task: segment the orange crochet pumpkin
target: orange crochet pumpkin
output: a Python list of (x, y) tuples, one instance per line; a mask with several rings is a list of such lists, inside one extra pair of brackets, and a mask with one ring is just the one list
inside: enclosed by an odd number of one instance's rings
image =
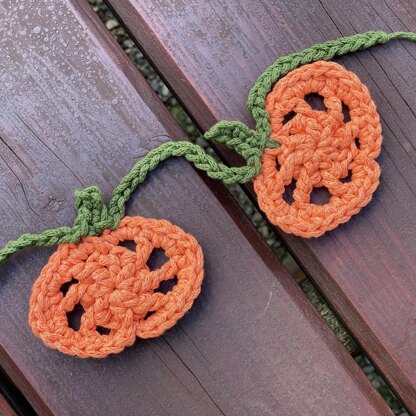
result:
[[(266, 109), (269, 113), (272, 132), (271, 138), (281, 145), (278, 149), (265, 149), (261, 162), (262, 166), (260, 174), (253, 180), (260, 208), (267, 214), (270, 221), (286, 232), (305, 237), (317, 237), (347, 221), (371, 200), (372, 195), (379, 183), (380, 167), (374, 159), (380, 154), (382, 137), (379, 117), (368, 90), (360, 81), (356, 75), (333, 62), (320, 61), (300, 67), (292, 71), (278, 82), (266, 98)], [(331, 196), (328, 202), (322, 205), (314, 203), (311, 199), (312, 189), (325, 187)], [(320, 111), (312, 108), (305, 100), (306, 95), (316, 93), (322, 96), (326, 110)], [(294, 185), (293, 202), (287, 202), (284, 197), (286, 185)], [(350, 120), (344, 120), (343, 105), (349, 109)]]
[[(101, 237), (84, 237), (79, 244), (61, 244), (43, 269), (33, 288), (30, 304), (29, 322), (35, 334), (49, 346), (67, 354), (83, 357), (104, 357), (111, 353), (116, 353), (133, 344), (136, 337), (147, 338), (158, 336), (171, 327), (187, 312), (200, 292), (203, 275), (203, 254), (195, 238), (165, 220), (146, 219), (141, 217), (125, 217), (115, 231), (106, 230)], [(146, 264), (153, 248), (162, 248), (169, 259), (160, 269), (151, 271)], [(69, 327), (67, 315), (79, 303), (84, 310), (79, 330)], [(177, 282), (173, 289), (165, 294), (157, 292), (160, 282), (176, 278)], [(124, 241), (134, 241), (136, 246), (135, 252), (121, 245)], [(69, 282), (73, 283), (64, 295), (63, 286)]]

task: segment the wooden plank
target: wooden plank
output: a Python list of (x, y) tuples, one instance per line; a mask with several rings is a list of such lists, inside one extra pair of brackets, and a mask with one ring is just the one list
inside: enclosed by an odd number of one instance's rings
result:
[[(14, 412), (13, 415), (16, 414), (22, 416), (37, 416), (33, 409), (28, 402), (25, 397), (21, 390), (17, 388), (15, 384), (9, 379), (2, 366), (0, 369), (0, 395), (7, 404), (10, 409)], [(18, 377), (18, 369), (14, 377)], [(6, 404), (3, 403), (2, 406), (6, 409)], [(0, 410), (0, 414), (3, 415), (3, 414)], [(3, 412), (7, 412), (4, 409)]]
[(15, 412), (4, 397), (4, 396), (0, 394), (0, 415), (5, 416), (16, 416), (16, 414)]
[[(414, 277), (416, 269), (416, 220), (414, 214), (416, 207), (415, 131), (416, 125), (416, 80), (414, 76), (415, 44), (394, 42), (387, 45), (339, 59), (342, 64), (356, 73), (369, 88), (381, 114), (384, 136), (383, 152), (379, 160), (382, 167), (382, 182), (371, 205), (346, 225), (320, 239), (308, 241), (288, 235), (282, 235), (295, 256), (315, 281), (353, 333), (411, 410), (416, 413), (416, 281)], [(208, 2), (201, 0), (178, 1), (158, 0), (150, 3), (137, 0), (107, 0), (111, 6), (175, 92), (203, 131), (220, 119), (238, 119), (253, 125), (245, 105), (246, 96), (257, 76), (279, 56), (300, 50), (314, 43), (369, 30), (416, 30), (416, 2), (411, 0), (371, 0), (364, 2), (353, 0), (272, 1), (218, 0)], [(229, 153), (223, 153), (230, 162), (235, 162)]]
[[(358, 367), (307, 302), (299, 288), (265, 245), (220, 184), (203, 180), (184, 160), (172, 160), (156, 171), (136, 194), (129, 206), (129, 213), (168, 219), (197, 237), (203, 248), (206, 259), (206, 276), (201, 297), (180, 324), (158, 339), (138, 342), (121, 354), (102, 360), (81, 360), (49, 349), (33, 336), (27, 323), (28, 303), (32, 283), (53, 249), (32, 249), (16, 255), (1, 268), (0, 313), (0, 363), (26, 395), (39, 414), (89, 414), (185, 415), (300, 414), (386, 415), (391, 413)], [(0, 43), (4, 58), (0, 63), (0, 209), (2, 220), (0, 244), (29, 230), (34, 231), (71, 222), (74, 217), (73, 190), (98, 183), (108, 201), (112, 189), (133, 164), (150, 149), (171, 137), (180, 139), (183, 134), (171, 116), (106, 30), (86, 2), (46, 0), (42, 2), (4, 0), (1, 4)]]

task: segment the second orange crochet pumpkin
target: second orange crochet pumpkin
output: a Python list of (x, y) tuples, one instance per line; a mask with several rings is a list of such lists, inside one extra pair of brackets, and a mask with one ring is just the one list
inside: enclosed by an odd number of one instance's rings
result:
[[(381, 127), (376, 107), (367, 88), (362, 84), (356, 75), (333, 62), (319, 61), (294, 70), (277, 82), (267, 97), (266, 108), (269, 113), (272, 132), (271, 138), (278, 142), (281, 146), (276, 149), (265, 148), (261, 164), (261, 172), (254, 180), (254, 185), (260, 207), (267, 215), (270, 221), (286, 232), (305, 237), (317, 237), (347, 221), (371, 200), (373, 194), (379, 183), (380, 167), (374, 159), (379, 155), (381, 148)], [(311, 201), (311, 194), (315, 188), (326, 188), (330, 195), (329, 201), (321, 205)], [(319, 94), (323, 99), (325, 110), (317, 110), (312, 108), (304, 98), (310, 94)], [(294, 188), (293, 193), (293, 201), (288, 201), (285, 192), (290, 185)], [(344, 119), (343, 108), (349, 110), (349, 120)]]

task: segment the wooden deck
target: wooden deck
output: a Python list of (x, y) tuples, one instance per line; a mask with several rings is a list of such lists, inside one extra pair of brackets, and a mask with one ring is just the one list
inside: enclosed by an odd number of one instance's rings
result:
[[(200, 298), (178, 325), (156, 340), (140, 341), (119, 355), (100, 360), (83, 360), (48, 349), (32, 333), (26, 321), (31, 286), (53, 249), (32, 249), (19, 253), (0, 268), (0, 364), (40, 415), (286, 415), (392, 415), (390, 410), (349, 354), (310, 305), (306, 297), (220, 183), (209, 180), (182, 160), (170, 160), (153, 173), (133, 197), (127, 214), (168, 219), (196, 237), (204, 250), (206, 276)], [(0, 210), (2, 217), (0, 245), (22, 233), (72, 223), (75, 213), (73, 190), (95, 184), (99, 185), (108, 201), (112, 189), (145, 152), (170, 139), (184, 139), (184, 133), (91, 9), (86, 0), (43, 0), (39, 3), (7, 0), (0, 3), (0, 44), (4, 58), (0, 63)], [(415, 246), (411, 235), (416, 225), (411, 214), (416, 200), (411, 192), (416, 183), (412, 155), (412, 132), (416, 126), (411, 90), (415, 85), (411, 68), (416, 46), (396, 43), (341, 60), (370, 87), (384, 121), (383, 183), (370, 207), (349, 224), (313, 243), (284, 235), (288, 245), (410, 408), (416, 410), (413, 345), (416, 335), (414, 265)], [(180, 1), (130, 2), (123, 0), (111, 4), (203, 130), (219, 119), (249, 120), (244, 104), (246, 94), (258, 74), (279, 55), (337, 35), (331, 10), (325, 14), (320, 3), (307, 8), (296, 3), (273, 5), (229, 0), (225, 2)], [(411, 29), (416, 13), (403, 11), (397, 4), (389, 6)], [(344, 16), (345, 34), (363, 27), (350, 27)], [(354, 7), (343, 1), (346, 13)], [(399, 17), (390, 23), (399, 29)]]
[(16, 416), (16, 413), (4, 397), (5, 396), (0, 395), (0, 414), (3, 416)]
[[(384, 140), (382, 153), (379, 159), (382, 169), (382, 182), (371, 204), (347, 224), (317, 240), (304, 240), (281, 233), (293, 254), (331, 303), (358, 341), (383, 373), (411, 411), (416, 412), (416, 357), (414, 353), (416, 340), (416, 243), (416, 222), (414, 214), (416, 210), (416, 136), (416, 82), (413, 69), (416, 56), (416, 44), (396, 41), (367, 51), (343, 57), (337, 61), (356, 73), (369, 88), (381, 116)], [(353, 0), (275, 2), (271, 0), (256, 2), (245, 0), (212, 1), (192, 0), (178, 4), (163, 0), (150, 3), (135, 0), (107, 1), (201, 128), (205, 130), (220, 119), (236, 119), (252, 124), (245, 105), (246, 95), (256, 79), (277, 57), (300, 50), (314, 43), (371, 30), (400, 31), (416, 31), (416, 3), (412, 1), (371, 0), (364, 3)], [(235, 161), (228, 151), (224, 156), (231, 164)], [(249, 185), (248, 191), (255, 197)]]

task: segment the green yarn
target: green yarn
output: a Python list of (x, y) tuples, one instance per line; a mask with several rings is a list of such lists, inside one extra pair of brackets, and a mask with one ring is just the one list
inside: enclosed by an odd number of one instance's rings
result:
[(39, 234), (24, 234), (17, 239), (10, 241), (0, 251), (0, 263), (4, 261), (15, 252), (26, 247), (47, 246), (64, 243), (76, 243), (84, 236), (100, 236), (104, 230), (117, 228), (125, 213), (125, 205), (139, 184), (145, 180), (148, 174), (162, 162), (172, 157), (184, 157), (199, 169), (204, 171), (212, 178), (220, 180), (227, 184), (232, 183), (244, 183), (249, 181), (260, 172), (260, 160), (265, 147), (275, 147), (277, 143), (267, 138), (262, 138), (242, 123), (231, 121), (221, 121), (215, 125), (205, 134), (205, 138), (225, 145), (234, 150), (246, 160), (247, 164), (241, 167), (229, 167), (222, 163), (217, 161), (205, 152), (202, 147), (186, 141), (166, 142), (151, 150), (139, 161), (135, 165), (114, 190), (108, 206), (104, 204), (100, 189), (94, 185), (75, 192), (77, 213), (73, 227), (62, 227), (46, 230)]
[(298, 52), (278, 58), (275, 62), (260, 75), (248, 95), (247, 106), (256, 123), (256, 130), (268, 138), (272, 130), (269, 123), (269, 114), (265, 109), (265, 100), (273, 85), (282, 77), (297, 67), (320, 60), (329, 60), (335, 57), (361, 50), (367, 49), (373, 46), (386, 43), (391, 40), (396, 39), (402, 39), (416, 41), (416, 33), (412, 32), (398, 32), (388, 33), (381, 31), (370, 31), (365, 33), (341, 38), (320, 43)]
[(205, 138), (225, 145), (235, 151), (245, 159), (247, 164), (241, 167), (229, 167), (210, 156), (199, 146), (186, 141), (166, 142), (146, 154), (122, 180), (114, 190), (108, 206), (104, 204), (100, 188), (93, 186), (75, 192), (77, 215), (73, 226), (50, 229), (38, 234), (24, 234), (17, 239), (8, 242), (0, 251), (0, 263), (6, 260), (10, 255), (23, 248), (37, 246), (48, 246), (64, 243), (76, 243), (84, 236), (100, 236), (104, 230), (117, 228), (125, 212), (125, 205), (135, 190), (160, 163), (171, 157), (184, 157), (197, 168), (206, 172), (209, 177), (220, 180), (227, 184), (234, 183), (245, 183), (253, 179), (260, 171), (260, 162), (265, 147), (273, 148), (279, 145), (269, 138), (271, 131), (268, 113), (265, 109), (265, 99), (275, 82), (292, 70), (302, 65), (319, 60), (329, 60), (336, 56), (365, 49), (378, 44), (382, 44), (394, 39), (404, 39), (416, 41), (416, 33), (406, 32), (385, 33), (379, 30), (365, 33), (317, 44), (299, 52), (279, 58), (259, 77), (249, 94), (247, 105), (256, 123), (256, 131), (252, 130), (239, 121), (221, 121), (216, 124), (205, 134)]

